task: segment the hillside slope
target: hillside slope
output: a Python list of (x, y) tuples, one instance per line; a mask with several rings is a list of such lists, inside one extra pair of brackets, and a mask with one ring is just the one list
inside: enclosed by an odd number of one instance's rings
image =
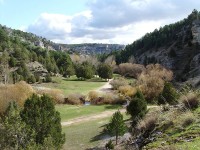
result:
[(159, 63), (163, 65), (168, 68), (173, 70), (175, 74), (175, 79), (182, 82), (188, 80), (196, 87), (200, 82), (200, 20), (198, 19), (200, 15), (198, 11), (194, 10), (187, 18), (183, 20), (173, 24), (167, 25), (157, 30), (157, 28), (154, 32), (146, 34), (145, 36), (138, 40), (127, 46), (124, 51), (122, 51), (116, 55), (116, 60), (118, 64), (123, 62), (127, 62), (130, 57), (134, 56), (137, 62), (138, 63), (142, 64)]

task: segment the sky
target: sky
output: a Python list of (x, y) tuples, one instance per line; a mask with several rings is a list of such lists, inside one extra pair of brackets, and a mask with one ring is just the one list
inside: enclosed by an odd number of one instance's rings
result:
[(36, 34), (36, 35), (44, 37), (55, 42), (68, 44), (89, 43), (106, 43), (129, 44), (145, 35), (146, 33), (151, 32), (167, 24), (173, 23), (187, 17), (192, 11), (194, 9), (200, 10), (200, 0), (0, 0), (0, 24), (14, 29), (18, 29)]

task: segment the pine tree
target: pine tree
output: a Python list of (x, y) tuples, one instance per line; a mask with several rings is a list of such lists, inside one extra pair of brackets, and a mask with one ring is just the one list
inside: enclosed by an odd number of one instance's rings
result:
[(145, 99), (142, 93), (140, 92), (142, 91), (137, 91), (136, 95), (133, 98), (130, 102), (128, 106), (127, 107), (127, 113), (131, 115), (133, 121), (133, 125), (135, 125), (136, 124), (138, 119), (142, 118), (145, 114), (147, 110), (147, 104)]
[(118, 143), (118, 137), (124, 135), (124, 134), (126, 130), (126, 126), (123, 120), (123, 116), (120, 112), (119, 109), (118, 111), (114, 113), (111, 119), (109, 124), (108, 124), (106, 128), (109, 134), (117, 136), (116, 137), (116, 146)]
[(28, 127), (22, 120), (20, 116), (20, 111), (18, 107), (16, 102), (11, 102), (4, 115), (4, 117), (2, 117), (2, 119), (0, 123), (0, 148), (3, 149), (26, 149), (35, 143), (34, 140), (35, 135), (33, 130)]
[(36, 136), (35, 140), (37, 144), (44, 144), (45, 137), (46, 138), (51, 137), (54, 145), (59, 149), (61, 148), (62, 144), (64, 144), (65, 140), (65, 136), (66, 135), (62, 134), (61, 120), (59, 112), (56, 111), (55, 108), (54, 104), (51, 98), (46, 95), (44, 95), (40, 97), (34, 94), (31, 98), (27, 99), (27, 100), (24, 105), (24, 109), (22, 110), (21, 115), (22, 119), (35, 131), (36, 135)]

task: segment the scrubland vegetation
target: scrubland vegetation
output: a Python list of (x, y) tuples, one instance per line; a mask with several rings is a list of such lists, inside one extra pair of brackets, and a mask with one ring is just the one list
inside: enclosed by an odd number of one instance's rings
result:
[[(173, 71), (157, 63), (156, 58), (146, 58), (143, 63), (144, 65), (135, 63), (136, 60), (130, 55), (133, 50), (141, 49), (145, 50), (159, 46), (165, 42), (170, 43), (174, 36), (180, 25), (187, 23), (187, 19), (171, 26), (166, 26), (147, 35), (132, 44), (127, 46), (125, 50), (117, 53), (99, 56), (99, 58), (92, 56), (83, 59), (75, 54), (70, 55), (66, 52), (50, 51), (32, 46), (28, 46), (27, 42), (23, 42), (18, 38), (7, 36), (4, 28), (0, 28), (0, 65), (0, 77), (1, 81), (0, 90), (0, 137), (0, 149), (39, 149), (77, 149), (95, 147), (102, 149), (106, 148), (111, 149), (115, 147), (119, 149), (183, 149), (187, 148), (194, 149), (199, 147), (200, 123), (200, 91), (184, 83), (178, 84), (174, 78)], [(82, 117), (94, 116), (101, 113), (116, 110), (112, 117), (108, 116), (102, 119), (98, 119), (64, 127), (61, 126), (61, 121), (64, 122)], [(39, 62), (44, 68), (45, 75), (41, 76), (27, 66), (26, 63), (32, 63)], [(98, 91), (98, 88), (107, 83), (108, 79), (112, 79), (110, 83), (113, 87), (108, 91)], [(119, 109), (124, 109), (129, 116), (122, 114)], [(191, 14), (188, 18), (189, 24), (195, 14)], [(170, 32), (169, 37), (164, 36), (168, 30)], [(84, 106), (85, 102), (90, 102), (90, 106)], [(119, 74), (113, 78), (113, 72)], [(125, 133), (130, 133), (127, 140)], [(8, 45), (12, 48), (7, 50)], [(190, 45), (193, 43), (186, 43)], [(129, 55), (122, 55), (126, 53)]]

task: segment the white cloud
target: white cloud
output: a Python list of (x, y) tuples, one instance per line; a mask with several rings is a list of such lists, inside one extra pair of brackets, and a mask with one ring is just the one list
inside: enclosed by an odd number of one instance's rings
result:
[(32, 32), (38, 35), (43, 36), (47, 38), (56, 42), (67, 43), (91, 43), (95, 42), (102, 43), (121, 43), (125, 44), (130, 43), (144, 35), (145, 33), (150, 32), (159, 27), (182, 19), (192, 12), (192, 10), (198, 6), (200, 7), (200, 1), (194, 0), (128, 0), (93, 0), (88, 3), (88, 10), (83, 12), (78, 13), (70, 16), (59, 14), (54, 14), (44, 13), (39, 16), (31, 25), (27, 27), (27, 31)]

